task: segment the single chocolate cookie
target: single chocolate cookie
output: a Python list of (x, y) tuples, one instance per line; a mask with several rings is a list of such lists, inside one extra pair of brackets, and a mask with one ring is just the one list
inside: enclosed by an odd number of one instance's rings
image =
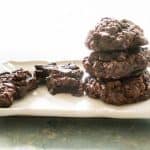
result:
[(124, 20), (119, 20), (111, 18), (102, 18), (98, 24), (99, 25), (96, 25), (95, 29), (90, 31), (87, 38), (86, 43), (86, 44), (88, 48), (96, 51), (111, 51), (124, 50), (137, 47), (142, 45), (146, 45), (148, 42), (144, 35), (143, 31), (139, 26), (128, 20), (122, 19)]
[(141, 48), (139, 49), (126, 52), (119, 52), (119, 51), (111, 53), (112, 54), (105, 52), (92, 52), (90, 56), (83, 59), (83, 63), (84, 67), (88, 73), (92, 76), (97, 78), (97, 80), (104, 80), (119, 79), (124, 77), (135, 76), (137, 75), (145, 69), (148, 63), (148, 59), (147, 54), (148, 56), (147, 50)]
[(87, 78), (85, 85), (85, 90), (88, 96), (93, 97), (91, 98), (96, 98), (100, 99), (105, 102), (110, 104), (117, 105), (121, 105), (133, 103), (140, 101), (146, 100), (146, 99), (150, 98), (150, 74), (147, 72), (146, 72), (140, 76), (131, 78), (113, 81), (104, 82), (102, 81), (98, 81), (94, 78), (91, 77)]
[(67, 64), (63, 65), (54, 65), (54, 67), (49, 70), (49, 76), (47, 78), (46, 82), (48, 89), (49, 90), (51, 94), (62, 93), (72, 93), (74, 95), (78, 96), (82, 96), (83, 94), (83, 86), (82, 81), (83, 71), (81, 71), (79, 67), (74, 64)]

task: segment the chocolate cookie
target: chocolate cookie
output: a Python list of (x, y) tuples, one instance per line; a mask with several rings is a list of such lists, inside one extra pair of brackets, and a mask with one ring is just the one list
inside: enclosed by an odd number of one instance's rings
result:
[(103, 82), (105, 81), (98, 81), (94, 78), (91, 77), (87, 78), (85, 85), (85, 90), (88, 96), (93, 97), (91, 98), (96, 98), (100, 99), (105, 102), (110, 104), (117, 105), (121, 105), (133, 103), (140, 101), (146, 100), (146, 99), (150, 98), (150, 74), (147, 72), (146, 72), (140, 76), (131, 78), (113, 81)]
[(99, 25), (96, 25), (95, 29), (90, 31), (87, 38), (86, 43), (86, 44), (88, 48), (96, 51), (109, 51), (124, 50), (137, 47), (142, 45), (146, 45), (148, 43), (147, 39), (145, 39), (143, 31), (139, 26), (128, 20), (122, 19), (124, 20), (119, 20), (111, 18), (102, 18), (98, 24)]
[(36, 88), (37, 87), (37, 83), (36, 78), (32, 76), (32, 75), (29, 71), (21, 69), (17, 70), (11, 73), (12, 83), (14, 83), (15, 87), (16, 85), (17, 91), (17, 98), (23, 97), (25, 95), (30, 91)]
[(8, 107), (12, 105), (14, 98), (14, 97), (16, 94), (16, 86), (15, 88), (14, 84), (10, 83), (0, 83), (0, 107)]
[(82, 80), (83, 73), (80, 69), (79, 67), (74, 64), (67, 64), (63, 65), (58, 65), (57, 68), (55, 64), (54, 67), (49, 70), (50, 72), (49, 76), (47, 78), (46, 82), (48, 89), (51, 94), (64, 93), (72, 93), (74, 95), (78, 96), (82, 96), (83, 94), (83, 85), (81, 80)]
[(119, 79), (124, 77), (135, 76), (139, 73), (143, 71), (146, 67), (148, 63), (148, 59), (147, 55), (148, 55), (147, 50), (140, 48), (141, 49), (136, 49), (131, 51), (125, 52), (121, 52), (117, 51), (110, 54), (111, 53), (103, 52), (92, 52), (90, 56), (83, 59), (83, 63), (84, 67), (88, 73), (92, 76), (97, 78), (99, 80), (103, 79), (104, 80)]
[(7, 72), (0, 74), (0, 83), (9, 83), (13, 84), (16, 88), (16, 93), (15, 98), (19, 98), (24, 96), (27, 92), (32, 90), (36, 88), (37, 87), (37, 83), (36, 78), (32, 76), (32, 75), (29, 71), (21, 69), (17, 69), (19, 70), (16, 70), (12, 72), (11, 73)]
[(44, 83), (46, 81), (46, 77), (47, 77), (52, 74), (59, 74), (61, 75), (73, 77), (79, 79), (82, 77), (83, 73), (78, 66), (72, 63), (70, 63), (63, 65), (58, 65), (55, 63), (50, 63), (52, 64), (44, 65), (36, 65), (35, 68), (36, 69), (34, 73), (35, 76), (39, 82), (40, 83)]

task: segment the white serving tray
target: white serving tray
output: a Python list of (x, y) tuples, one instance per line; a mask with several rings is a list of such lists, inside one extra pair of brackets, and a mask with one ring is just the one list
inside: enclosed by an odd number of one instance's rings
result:
[[(22, 99), (15, 101), (11, 107), (7, 108), (0, 108), (0, 116), (18, 116), (22, 115), (29, 116), (43, 116), (64, 117), (97, 117), (118, 118), (150, 118), (150, 100), (133, 104), (122, 106), (115, 106), (106, 104), (99, 100), (93, 99), (86, 96), (80, 97), (76, 97), (72, 96), (69, 94), (58, 94), (54, 96), (50, 94), (45, 86), (42, 86), (31, 92), (26, 96)], [(34, 70), (34, 65), (37, 64), (46, 64), (49, 62), (43, 61), (30, 61), (20, 62), (10, 61), (0, 65), (0, 72), (5, 71), (11, 71), (21, 67), (32, 71)], [(82, 68), (83, 68), (81, 62), (82, 61), (59, 61), (58, 64), (69, 63), (67, 62), (72, 62), (78, 65)]]

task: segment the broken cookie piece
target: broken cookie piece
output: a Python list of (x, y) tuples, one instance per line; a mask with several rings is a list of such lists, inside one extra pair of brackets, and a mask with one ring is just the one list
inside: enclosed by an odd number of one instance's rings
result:
[(12, 105), (14, 98), (15, 93), (16, 95), (16, 86), (15, 88), (14, 84), (10, 83), (0, 83), (0, 107), (8, 107)]
[(83, 70), (82, 72), (79, 67), (76, 65), (72, 63), (70, 63), (63, 65), (58, 65), (55, 63), (51, 63), (47, 65), (36, 65), (35, 68), (36, 69), (34, 73), (35, 76), (38, 81), (38, 83), (45, 83), (46, 79), (46, 77), (47, 77), (52, 74), (66, 75), (72, 77), (79, 78), (80, 80), (83, 74)]
[(83, 84), (81, 80), (82, 80), (83, 73), (77, 65), (70, 63), (69, 64), (59, 65), (54, 65), (53, 69), (52, 66), (50, 72), (50, 73), (46, 80), (47, 87), (51, 94), (64, 93), (71, 93), (73, 95), (78, 96), (82, 96), (83, 94)]
[(9, 73), (11, 72), (5, 72), (0, 74), (0, 107), (8, 107), (12, 104), (13, 100), (19, 99), (20, 98), (24, 96), (30, 91), (36, 88), (37, 87), (37, 83), (36, 79), (29, 71), (21, 69), (19, 69)]
[(58, 93), (71, 93), (73, 95), (78, 96), (82, 96), (83, 94), (83, 86), (82, 81), (76, 78), (71, 77), (62, 75), (54, 74), (50, 76), (46, 79), (48, 80), (46, 81), (49, 92), (54, 95)]
[(14, 87), (15, 85), (17, 91), (16, 94), (16, 98), (18, 98), (23, 97), (28, 91), (32, 91), (31, 90), (36, 88), (37, 87), (37, 83), (36, 78), (32, 76), (32, 75), (29, 71), (21, 69), (19, 69), (12, 72), (13, 73), (6, 72), (1, 74), (0, 77), (0, 82), (5, 83), (10, 83), (14, 84)]
[(55, 69), (53, 68), (57, 69), (57, 67), (56, 63), (50, 63), (52, 64), (44, 65), (35, 65), (35, 68), (34, 75), (36, 78), (39, 84), (41, 84), (45, 83), (46, 79), (46, 77), (48, 77), (52, 69)]
[(37, 83), (36, 78), (32, 76), (32, 75), (29, 71), (21, 69), (17, 70), (11, 73), (11, 77), (9, 78), (12, 78), (11, 81), (16, 86), (17, 90), (17, 98), (24, 97), (22, 96), (26, 95), (26, 93), (36, 88), (37, 87)]

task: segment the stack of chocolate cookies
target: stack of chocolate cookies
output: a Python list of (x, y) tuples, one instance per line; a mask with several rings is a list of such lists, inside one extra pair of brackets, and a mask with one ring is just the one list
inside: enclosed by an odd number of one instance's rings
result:
[(84, 67), (89, 74), (89, 76), (86, 80), (85, 85), (85, 90), (88, 96), (100, 99), (107, 103), (116, 105), (120, 105), (132, 103), (148, 99), (150, 96), (150, 75), (146, 68), (148, 64), (149, 54), (148, 49), (143, 46), (148, 44), (147, 40), (144, 36), (143, 30), (139, 26), (128, 20), (122, 19), (124, 20), (118, 20), (111, 18), (102, 18), (98, 24), (96, 25), (95, 29), (89, 32), (86, 42), (87, 47), (92, 50), (91, 55), (83, 59), (83, 63)]

